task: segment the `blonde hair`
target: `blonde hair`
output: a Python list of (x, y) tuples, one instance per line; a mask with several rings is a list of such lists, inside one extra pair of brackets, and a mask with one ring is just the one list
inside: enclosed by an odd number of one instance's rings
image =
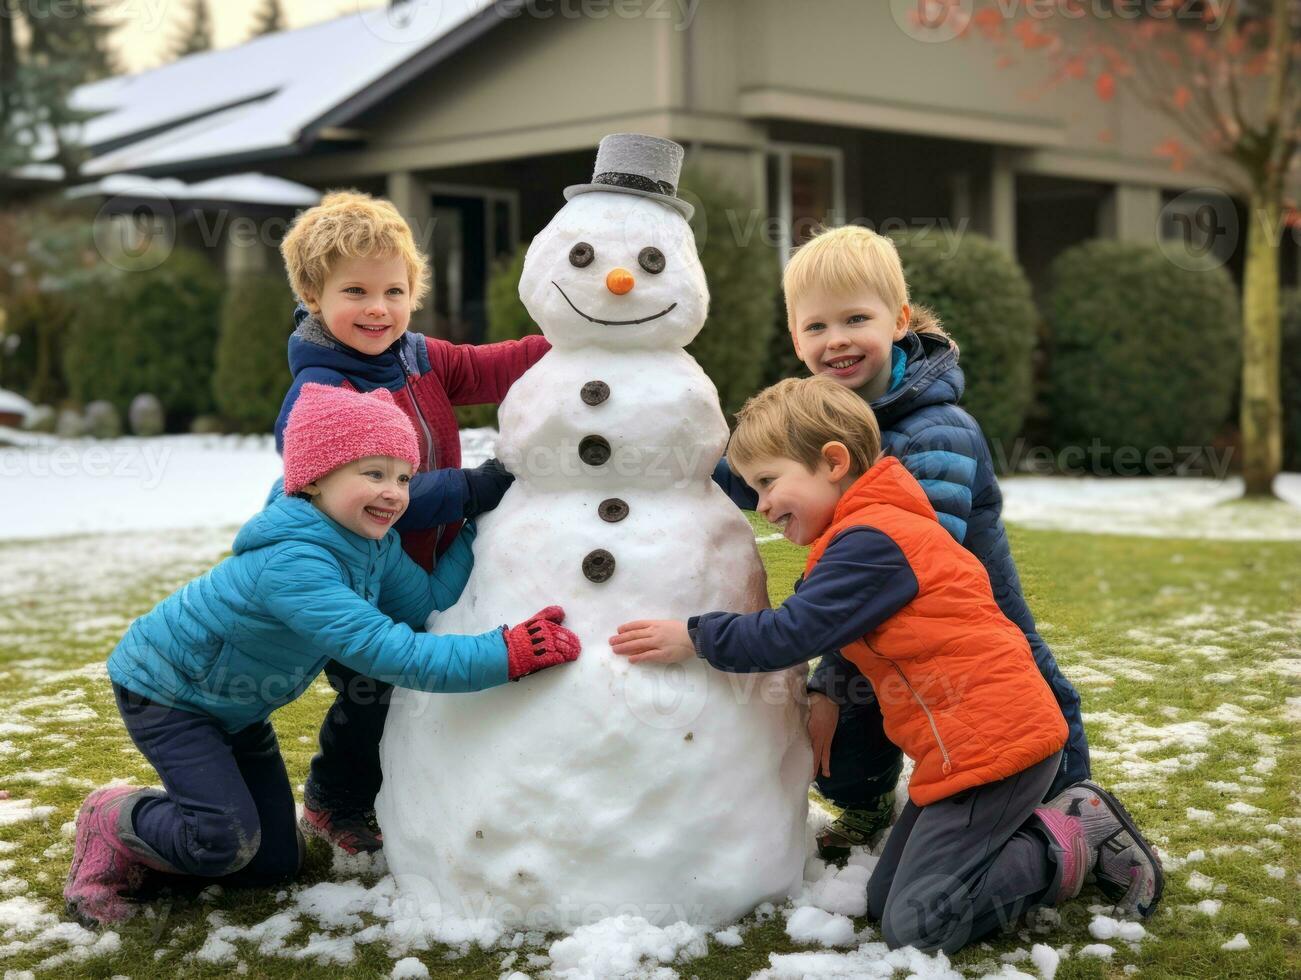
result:
[(859, 477), (875, 463), (881, 452), (881, 436), (874, 413), (863, 399), (849, 389), (826, 377), (814, 376), (780, 381), (747, 400), (737, 415), (737, 426), (728, 448), (729, 465), (745, 464), (767, 458), (794, 459), (813, 472), (822, 458), (822, 449), (829, 442), (836, 441), (846, 446), (850, 456), (850, 476)]
[(342, 258), (381, 258), (400, 257), (406, 265), (413, 312), (419, 309), (430, 288), (431, 275), (426, 257), (417, 245), (409, 225), (390, 201), (355, 191), (334, 191), (326, 194), (318, 205), (304, 211), (295, 219), (280, 246), (292, 288), (300, 301), (319, 300), (331, 268)]
[[(909, 291), (896, 245), (891, 239), (862, 226), (850, 225), (832, 229), (820, 228), (812, 239), (794, 252), (783, 273), (783, 285), (790, 332), (796, 334), (795, 308), (800, 298), (815, 288), (842, 295), (865, 288), (877, 295), (897, 318), (903, 306), (909, 303)], [(952, 341), (942, 327), (939, 317), (928, 308), (914, 304), (911, 308), (910, 327), (914, 332), (936, 334)]]

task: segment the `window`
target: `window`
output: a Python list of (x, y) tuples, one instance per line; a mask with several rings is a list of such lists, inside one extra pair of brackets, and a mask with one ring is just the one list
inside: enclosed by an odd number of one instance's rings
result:
[(844, 220), (843, 156), (839, 148), (788, 144), (772, 144), (769, 151), (768, 162), (769, 214), (777, 218), (780, 254), (784, 265), (792, 249), (808, 241), (819, 226), (837, 224)]

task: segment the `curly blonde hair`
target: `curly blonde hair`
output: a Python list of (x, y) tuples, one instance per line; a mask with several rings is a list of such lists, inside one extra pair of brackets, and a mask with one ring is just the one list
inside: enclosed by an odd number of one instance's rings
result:
[(390, 201), (353, 190), (328, 192), (318, 205), (304, 211), (295, 219), (280, 245), (292, 289), (301, 302), (318, 303), (331, 267), (341, 258), (380, 258), (401, 257), (407, 268), (412, 311), (419, 309), (430, 288), (431, 275), (427, 259), (418, 246), (409, 225)]

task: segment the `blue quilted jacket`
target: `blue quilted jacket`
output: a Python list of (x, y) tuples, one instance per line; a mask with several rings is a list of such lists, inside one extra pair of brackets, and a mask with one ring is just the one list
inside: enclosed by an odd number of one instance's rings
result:
[[(1025, 600), (1001, 516), (1002, 498), (987, 444), (976, 420), (958, 405), (965, 385), (956, 350), (941, 335), (909, 333), (893, 349), (895, 367), (890, 390), (871, 404), (881, 429), (883, 451), (899, 458), (924, 489), (942, 525), (983, 563), (989, 574), (994, 596), (1002, 612), (1026, 634), (1036, 661), (1063, 712), (1070, 732), (1054, 792), (1091, 774), (1078, 692), (1061, 671), (1050, 648), (1038, 633), (1033, 616)], [(824, 655), (808, 686), (837, 699), (856, 669), (836, 651)], [(754, 509), (758, 496), (722, 460), (715, 471), (715, 480), (743, 509)]]
[(331, 658), (361, 673), (392, 684), (434, 692), (477, 691), (508, 681), (506, 645), (500, 629), (477, 636), (438, 636), (420, 632), (432, 610), (445, 610), (458, 599), (472, 568), (473, 525), (467, 525), (430, 574), (403, 553), (396, 529), (377, 542), (349, 532), (302, 498), (280, 496), (242, 527), (235, 540), (232, 555), (134, 621), (110, 656), (107, 671), (117, 684), (162, 704), (215, 717), (227, 731), (234, 732), (262, 720), (303, 693)]

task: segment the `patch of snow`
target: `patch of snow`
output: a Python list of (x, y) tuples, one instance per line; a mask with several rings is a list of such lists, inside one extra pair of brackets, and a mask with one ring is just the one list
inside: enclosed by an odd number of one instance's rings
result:
[(11, 799), (5, 798), (0, 800), (0, 826), (6, 826), (34, 820), (44, 820), (54, 813), (56, 808), (51, 805), (34, 806), (30, 799)]
[(1119, 938), (1128, 942), (1140, 942), (1147, 934), (1146, 929), (1138, 922), (1119, 920), (1101, 914), (1095, 915), (1088, 928), (1089, 932), (1095, 939), (1108, 940)]
[(1223, 904), (1220, 900), (1212, 899), (1205, 899), (1198, 902), (1195, 907), (1201, 914), (1212, 917), (1218, 914), (1221, 909)]
[(1234, 801), (1225, 807), (1226, 810), (1237, 814), (1250, 816), (1262, 814), (1267, 811), (1242, 801)]
[(1188, 885), (1191, 890), (1201, 892), (1210, 891), (1214, 884), (1214, 880), (1199, 872), (1195, 871), (1189, 875)]
[(1237, 951), (1244, 950), (1250, 947), (1250, 943), (1244, 933), (1238, 933), (1231, 939), (1227, 941), (1220, 946), (1221, 950), (1232, 951)]
[(853, 945), (855, 937), (854, 925), (850, 919), (842, 915), (833, 914), (812, 906), (805, 906), (797, 909), (790, 915), (786, 925), (786, 933), (794, 942), (812, 945), (817, 944), (828, 947)]
[(735, 926), (730, 928), (717, 931), (712, 934), (712, 938), (721, 945), (727, 947), (737, 947), (743, 945), (743, 938), (739, 931)]
[(1084, 945), (1078, 952), (1077, 956), (1084, 957), (1091, 957), (1109, 961), (1113, 956), (1115, 951), (1113, 947), (1102, 943)]
[(1196, 477), (1094, 478), (1017, 476), (999, 480), (1004, 499), (1004, 519), (1010, 523), (1045, 529), (1169, 538), (1198, 538), (1232, 540), (1301, 540), (1301, 473), (1280, 474), (1273, 487), (1281, 500), (1260, 504), (1239, 501), (1244, 489), (1240, 478), (1217, 480)]
[(590, 925), (581, 926), (571, 935), (556, 941), (550, 946), (551, 974), (559, 980), (601, 980), (646, 975), (647, 968), (700, 958), (708, 952), (705, 930), (680, 922), (659, 928), (640, 916), (621, 915), (603, 919)]
[(891, 951), (883, 942), (865, 943), (857, 949), (846, 953), (816, 952), (789, 954), (769, 953), (769, 967), (752, 975), (751, 980), (862, 980), (866, 978), (889, 978), (897, 971), (922, 980), (961, 980), (962, 974), (952, 968), (945, 954), (927, 955), (911, 947)]
[(413, 957), (406, 957), (396, 962), (390, 975), (391, 980), (428, 980), (430, 975), (428, 970), (421, 961)]

